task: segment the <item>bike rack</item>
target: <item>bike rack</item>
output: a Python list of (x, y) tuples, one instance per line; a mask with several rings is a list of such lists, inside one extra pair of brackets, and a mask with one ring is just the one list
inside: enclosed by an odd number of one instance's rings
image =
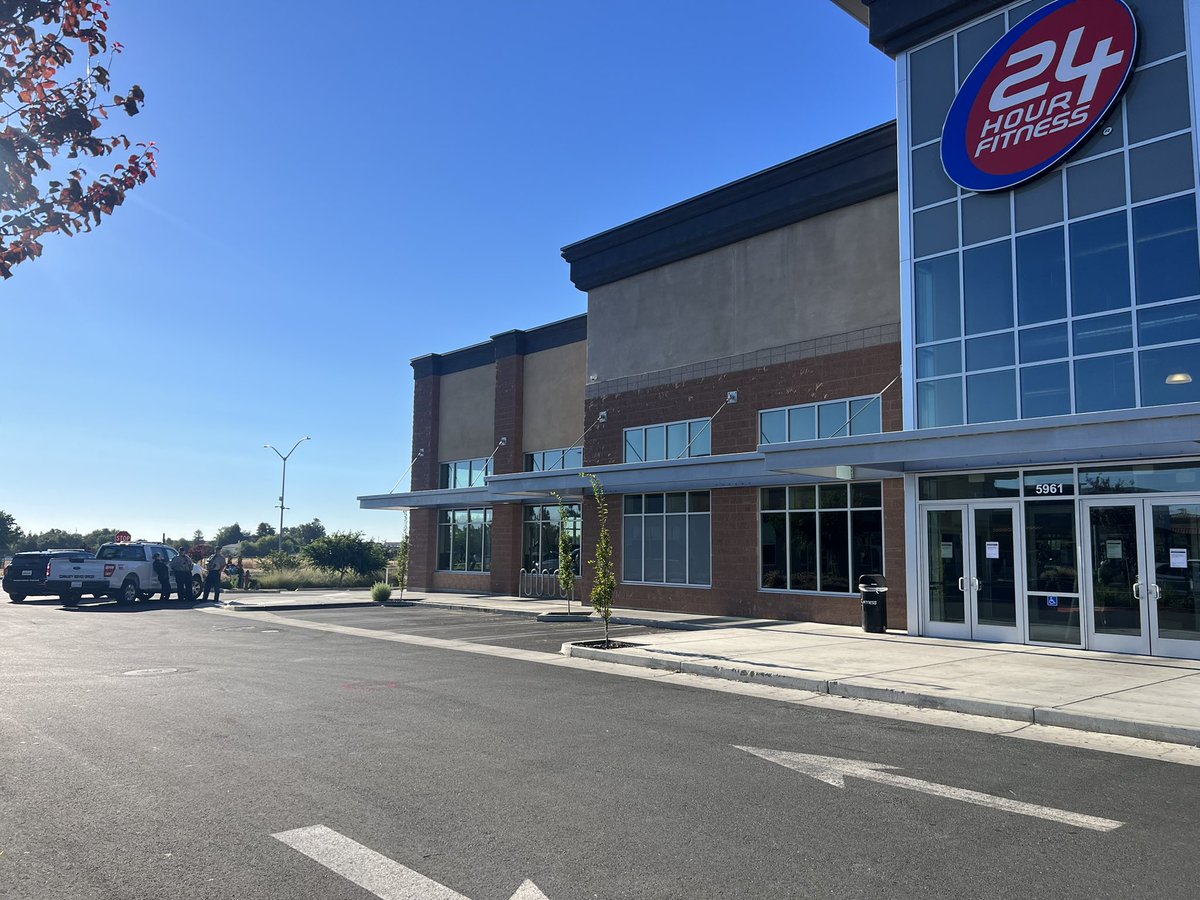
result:
[[(567, 594), (562, 588), (559, 579), (559, 570), (536, 569), (530, 570), (523, 568), (519, 570), (518, 591), (519, 596), (538, 599), (567, 599)], [(576, 600), (573, 588), (571, 599)]]

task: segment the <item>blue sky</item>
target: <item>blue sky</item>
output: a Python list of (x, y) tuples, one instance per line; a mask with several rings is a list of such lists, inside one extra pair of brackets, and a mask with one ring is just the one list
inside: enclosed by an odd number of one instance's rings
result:
[(888, 120), (896, 115), (893, 65), (867, 43), (865, 28), (826, 0), (542, 2), (369, 0), (342, 6), (314, 2), (113, 0), (109, 33), (128, 48), (113, 67), (116, 84), (141, 83), (147, 96), (144, 114), (118, 121), (132, 138), (158, 141), (160, 173), (91, 235), (49, 238), (43, 258), (20, 266), (0, 288), (0, 505), (27, 529), (121, 527), (145, 537), (278, 521), (279, 459), (262, 444), (283, 446), (311, 434), (288, 463), (287, 524), (313, 519), (383, 539), (400, 537), (400, 514), (357, 509), (357, 495), (386, 492), (409, 464), (413, 357), (472, 344), (506, 329), (529, 327), (584, 312), (587, 298), (570, 283), (560, 247)]

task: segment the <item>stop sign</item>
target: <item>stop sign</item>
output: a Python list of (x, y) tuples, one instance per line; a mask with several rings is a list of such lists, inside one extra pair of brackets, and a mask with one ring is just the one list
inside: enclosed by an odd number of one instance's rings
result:
[(131, 542), (131, 534), (127, 531), (117, 531), (114, 537), (114, 541), (119, 543), (122, 542)]

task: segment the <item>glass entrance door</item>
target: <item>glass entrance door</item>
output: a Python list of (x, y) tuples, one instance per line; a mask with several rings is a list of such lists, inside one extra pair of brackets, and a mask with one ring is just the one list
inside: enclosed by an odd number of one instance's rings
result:
[(1190, 502), (1167, 502), (1147, 501), (1147, 523), (1152, 537), (1150, 597), (1151, 601), (1152, 651), (1157, 654), (1200, 659), (1200, 497)]
[(1016, 505), (969, 505), (927, 508), (925, 512), (925, 573), (927, 628), (931, 635), (971, 639), (1016, 642), (1023, 641), (1023, 620), (1018, 614), (1017, 586), (1021, 583), (1020, 560), (1016, 553), (1014, 528), (1018, 517)]
[(1083, 511), (1088, 532), (1086, 569), (1090, 606), (1088, 618), (1089, 646), (1093, 649), (1150, 654), (1149, 628), (1144, 553), (1145, 542), (1142, 501), (1086, 501)]

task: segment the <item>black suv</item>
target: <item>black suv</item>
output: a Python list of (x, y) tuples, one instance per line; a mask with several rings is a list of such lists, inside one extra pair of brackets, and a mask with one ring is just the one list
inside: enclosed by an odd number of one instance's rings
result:
[(83, 549), (53, 549), (49, 550), (17, 553), (8, 565), (4, 568), (2, 586), (12, 602), (21, 602), (29, 596), (57, 596), (57, 592), (46, 591), (46, 583), (51, 559), (64, 557), (81, 558), (94, 558), (94, 553)]

